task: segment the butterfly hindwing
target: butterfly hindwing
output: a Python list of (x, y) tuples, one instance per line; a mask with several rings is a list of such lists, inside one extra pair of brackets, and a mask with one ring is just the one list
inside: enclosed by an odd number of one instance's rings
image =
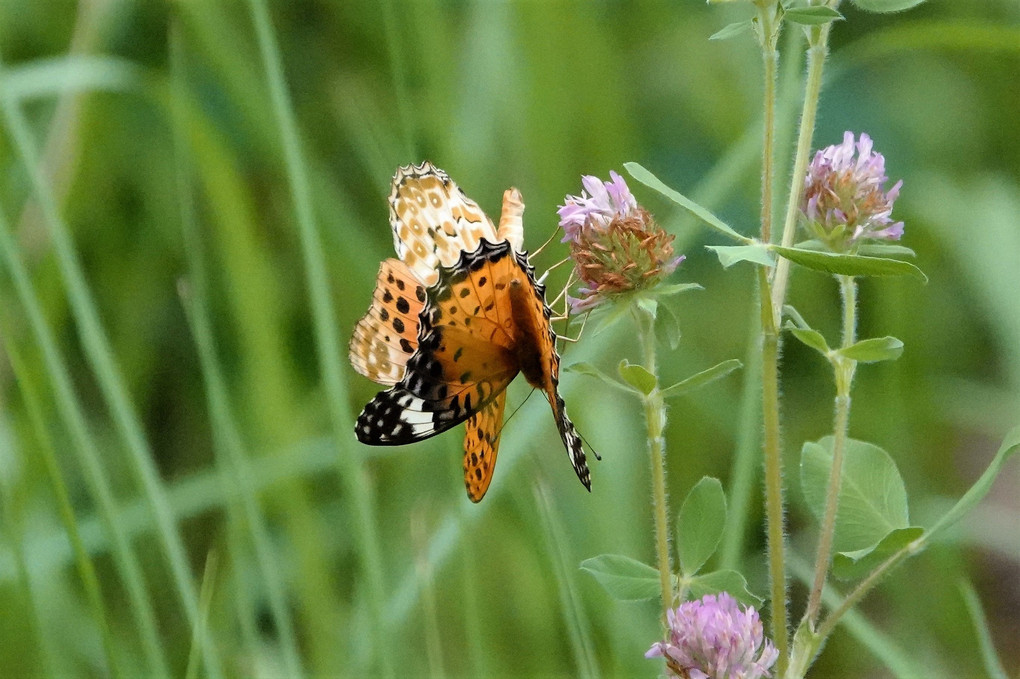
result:
[(463, 466), (466, 490), (470, 500), (477, 503), (483, 498), (491, 482), (496, 462), (507, 392), (503, 391), (490, 403), (467, 420), (465, 429)]
[(399, 258), (406, 263), (418, 278), (428, 286), (436, 282), (440, 266), (450, 267), (458, 261), (462, 252), (473, 252), (482, 238), (497, 241), (495, 226), (474, 201), (467, 197), (446, 173), (427, 161), (417, 166), (412, 165), (399, 168), (393, 179), (390, 197), (390, 217), (395, 249)]
[(391, 385), (398, 383), (404, 375), (406, 364), (417, 348), (419, 327), (419, 315), (426, 301), (426, 287), (415, 279), (407, 265), (397, 259), (387, 259), (382, 262), (377, 276), (372, 305), (356, 326), (349, 347), (349, 354), (352, 365), (359, 373), (380, 384)]

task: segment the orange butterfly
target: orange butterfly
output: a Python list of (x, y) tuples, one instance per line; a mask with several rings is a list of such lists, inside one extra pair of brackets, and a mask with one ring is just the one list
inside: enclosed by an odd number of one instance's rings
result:
[(496, 462), (508, 384), (521, 371), (530, 384), (546, 394), (573, 468), (583, 485), (590, 491), (590, 477), (582, 444), (558, 393), (559, 358), (542, 285), (537, 283), (523, 247), (522, 202), (518, 189), (506, 190), (498, 229), (443, 171), (426, 161), (419, 166), (400, 167), (395, 174), (389, 199), (391, 225), (398, 259), (386, 259), (381, 264), (371, 307), (355, 328), (348, 352), (355, 370), (378, 383), (390, 386), (367, 404), (357, 420), (355, 431), (360, 442), (373, 445), (401, 445), (429, 438), (466, 421), (464, 445), (464, 472), (468, 497), (479, 502), (488, 489)]

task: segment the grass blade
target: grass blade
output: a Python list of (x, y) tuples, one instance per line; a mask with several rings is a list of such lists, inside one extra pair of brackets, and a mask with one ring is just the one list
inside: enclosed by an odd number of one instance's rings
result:
[[(206, 302), (206, 273), (204, 269), (202, 248), (193, 201), (193, 188), (190, 180), (189, 165), (182, 132), (185, 118), (182, 110), (184, 90), (182, 58), (183, 52), (179, 30), (171, 33), (175, 126), (175, 161), (179, 195), (181, 199), (181, 218), (184, 244), (192, 283), (189, 294), (182, 294), (186, 314), (198, 350), (211, 420), (218, 466), (226, 483), (238, 490), (237, 498), (225, 504), (233, 524), (247, 526), (268, 598), (270, 612), (280, 639), (284, 670), (289, 677), (304, 676), (294, 624), (286, 600), (286, 587), (276, 559), (264, 517), (259, 507), (249, 461), (244, 452), (240, 434), (229, 405), (226, 384), (216, 353)], [(194, 648), (201, 645), (201, 631), (197, 628)], [(215, 561), (210, 553), (206, 568), (214, 570)]]
[(116, 661), (113, 640), (98, 578), (93, 564), (83, 544), (67, 486), (62, 477), (56, 457), (53, 442), (46, 427), (40, 398), (36, 391), (27, 366), (13, 342), (7, 341), (4, 345), (29, 418), (38, 438), (37, 452), (42, 458), (48, 479), (55, 496), (61, 520), (74, 553), (76, 566), (96, 625), (102, 639), (106, 662), (106, 670), (113, 677), (121, 677), (122, 673)]
[[(150, 505), (156, 524), (155, 534), (168, 561), (175, 587), (182, 602), (189, 624), (194, 626), (198, 613), (197, 595), (182, 540), (166, 499), (164, 488), (140, 424), (131, 406), (128, 395), (68, 230), (59, 214), (54, 196), (43, 175), (25, 118), (19, 106), (8, 97), (2, 96), (3, 115), (41, 207), (45, 224), (54, 248), (63, 283), (87, 360), (98, 381), (100, 390), (109, 407), (118, 431), (127, 445), (132, 471)], [(212, 639), (207, 639), (203, 645), (207, 670), (214, 679), (221, 676), (220, 664)], [(0, 95), (5, 74), (4, 65), (0, 61)]]
[(265, 0), (250, 0), (250, 7), (283, 146), (286, 167), (299, 231), (314, 324), (316, 350), (326, 392), (339, 455), (340, 473), (347, 492), (346, 496), (352, 498), (355, 531), (363, 576), (367, 582), (368, 598), (374, 640), (378, 647), (375, 655), (383, 676), (394, 676), (390, 656), (383, 647), (387, 637), (382, 614), (384, 593), (382, 560), (374, 508), (357, 458), (343, 442), (350, 440), (349, 424), (346, 413), (347, 393), (339, 357), (343, 354), (337, 334), (335, 315), (331, 304), (321, 237), (314, 218), (311, 191), (293, 112), (283, 75), (283, 66)]
[(39, 301), (30, 283), (27, 271), (19, 256), (5, 220), (0, 216), (0, 258), (13, 280), (17, 295), (27, 315), (34, 340), (41, 349), (45, 366), (56, 393), (56, 408), (69, 429), (74, 445), (72, 449), (83, 471), (90, 493), (98, 505), (98, 510), (111, 539), (111, 552), (127, 593), (130, 606), (140, 633), (143, 650), (149, 665), (149, 671), (158, 676), (170, 676), (158, 634), (154, 609), (148, 596), (142, 571), (136, 556), (118, 519), (118, 510), (109, 481), (100, 461), (101, 457), (98, 447), (88, 429), (83, 411), (73, 389), (69, 371), (57, 348), (56, 342), (44, 319)]

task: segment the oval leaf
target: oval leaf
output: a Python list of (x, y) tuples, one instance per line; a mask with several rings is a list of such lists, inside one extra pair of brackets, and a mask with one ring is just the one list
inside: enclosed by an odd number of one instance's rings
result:
[(731, 38), (742, 34), (749, 31), (752, 27), (752, 23), (749, 19), (741, 22), (732, 23), (726, 26), (709, 37), (709, 40), (722, 40)]
[[(876, 445), (848, 438), (845, 451), (834, 542), (834, 550), (844, 552), (871, 548), (893, 530), (909, 526), (907, 497), (904, 485), (894, 461), (884, 450)], [(806, 442), (802, 449), (800, 473), (802, 490), (808, 505), (815, 516), (820, 519), (824, 514), (827, 484), (832, 461), (832, 436), (827, 436), (817, 442)]]
[(640, 365), (636, 364), (631, 364), (625, 359), (619, 363), (618, 371), (623, 380), (634, 387), (642, 394), (647, 395), (656, 387), (657, 383), (656, 377), (650, 373), (647, 369)]
[(692, 489), (685, 499), (678, 515), (676, 526), (677, 548), (682, 572), (684, 576), (693, 576), (715, 551), (723, 532), (727, 512), (725, 495), (719, 480), (711, 477), (703, 477)]
[(776, 264), (776, 256), (769, 251), (768, 247), (759, 243), (749, 245), (731, 246), (706, 246), (706, 248), (715, 252), (723, 268), (727, 268), (739, 262), (745, 261), (773, 268)]
[(867, 575), (888, 558), (917, 539), (924, 533), (924, 529), (919, 527), (909, 527), (893, 530), (875, 545), (871, 547), (851, 552), (841, 552), (834, 555), (832, 567), (834, 576), (845, 580), (862, 578)]
[(811, 6), (809, 7), (803, 7), (787, 9), (784, 13), (784, 20), (803, 25), (819, 25), (827, 23), (831, 21), (845, 19), (837, 10), (827, 6)]
[(830, 253), (771, 245), (771, 249), (793, 262), (810, 269), (828, 273), (855, 276), (894, 276), (911, 275), (927, 283), (927, 277), (919, 268), (908, 262), (893, 259)]
[(916, 253), (911, 249), (905, 246), (895, 244), (875, 243), (867, 243), (857, 247), (857, 254), (878, 257), (903, 256), (916, 257)]
[(853, 4), (865, 11), (880, 13), (884, 13), (902, 11), (917, 6), (926, 0), (853, 0)]
[(947, 513), (936, 522), (929, 530), (926, 539), (930, 539), (958, 521), (968, 512), (981, 501), (988, 491), (1007, 459), (1020, 449), (1020, 425), (1011, 430), (1007, 435), (989, 466), (975, 483)]
[(796, 327), (791, 324), (787, 324), (785, 329), (789, 330), (798, 340), (807, 346), (817, 351), (827, 358), (829, 354), (830, 350), (825, 339), (818, 331), (808, 328), (800, 328)]
[(603, 372), (593, 365), (586, 362), (577, 362), (564, 367), (564, 371), (597, 378), (606, 384), (613, 387), (627, 392), (633, 394), (634, 390)]
[(590, 573), (612, 597), (618, 600), (631, 601), (650, 599), (661, 595), (661, 587), (658, 570), (649, 565), (623, 555), (604, 554), (584, 560), (580, 565), (581, 569)]
[(690, 212), (715, 229), (734, 239), (748, 244), (752, 240), (739, 234), (708, 210), (685, 196), (667, 186), (652, 173), (636, 162), (625, 162), (624, 166), (628, 173), (638, 181), (655, 190)]
[(759, 607), (763, 604), (763, 599), (757, 596), (748, 589), (746, 580), (742, 574), (733, 570), (719, 570), (692, 578), (686, 581), (692, 599), (697, 599), (709, 594), (716, 594), (724, 591), (728, 593), (743, 605)]
[(665, 389), (661, 393), (666, 398), (685, 394), (723, 377), (733, 371), (742, 367), (742, 363), (737, 359), (729, 359), (683, 380)]
[(897, 359), (903, 353), (903, 343), (899, 339), (889, 336), (862, 340), (848, 347), (839, 349), (838, 353), (849, 359), (864, 363), (869, 363)]

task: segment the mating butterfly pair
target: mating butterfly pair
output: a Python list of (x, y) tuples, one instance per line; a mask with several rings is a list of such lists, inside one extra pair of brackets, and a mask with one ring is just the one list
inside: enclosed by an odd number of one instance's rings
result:
[(579, 480), (590, 491), (590, 478), (582, 443), (558, 394), (559, 358), (543, 286), (536, 281), (523, 246), (523, 202), (516, 188), (505, 191), (498, 229), (473, 200), (469, 199), (443, 171), (426, 162), (397, 169), (388, 203), (397, 259), (386, 259), (381, 264), (371, 307), (356, 327), (350, 345), (350, 361), (356, 370), (379, 384), (392, 385), (367, 404), (357, 420), (355, 431), (360, 442), (373, 445), (402, 445), (431, 437), (466, 421), (464, 445), (464, 472), (468, 497), (478, 503), (489, 487), (497, 457), (508, 385), (519, 372), (549, 399), (559, 432)]

